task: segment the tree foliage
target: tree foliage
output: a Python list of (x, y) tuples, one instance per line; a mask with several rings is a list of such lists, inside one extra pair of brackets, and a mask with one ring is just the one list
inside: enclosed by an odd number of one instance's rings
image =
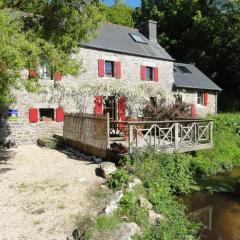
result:
[(105, 4), (101, 4), (101, 10), (104, 14), (107, 21), (112, 23), (130, 27), (133, 27), (134, 25), (134, 21), (132, 15), (134, 11), (130, 6), (126, 4), (122, 1), (116, 1), (114, 5), (110, 6), (109, 6)]
[[(240, 0), (231, 1), (213, 0), (208, 1), (196, 0), (171, 0), (167, 1), (149, 0), (142, 0), (142, 6), (134, 11), (134, 16), (135, 24), (137, 25), (146, 20), (151, 19), (158, 21), (158, 40), (176, 60), (195, 64), (212, 79), (224, 89), (223, 94), (229, 95), (229, 92), (236, 92), (230, 96), (235, 96), (235, 101), (240, 91), (240, 72), (239, 68), (240, 60), (239, 56), (240, 50)], [(225, 100), (225, 106), (229, 111), (229, 106)], [(229, 102), (232, 100), (227, 96)], [(224, 95), (223, 97), (219, 99), (224, 99)]]
[(72, 54), (77, 52), (81, 42), (86, 40), (93, 36), (95, 30), (98, 26), (102, 19), (101, 14), (98, 13), (98, 8), (95, 0), (91, 1), (77, 0), (66, 1), (62, 0), (54, 0), (50, 1), (44, 0), (36, 1), (4, 0), (0, 0), (0, 27), (1, 31), (0, 36), (1, 45), (0, 54), (0, 105), (4, 105), (13, 101), (11, 94), (11, 90), (23, 86), (28, 90), (35, 90), (38, 85), (37, 77), (23, 80), (21, 70), (31, 68), (36, 69), (43, 59), (47, 59), (53, 72), (59, 71), (64, 74), (75, 74), (79, 71), (80, 65), (79, 61), (73, 59)]

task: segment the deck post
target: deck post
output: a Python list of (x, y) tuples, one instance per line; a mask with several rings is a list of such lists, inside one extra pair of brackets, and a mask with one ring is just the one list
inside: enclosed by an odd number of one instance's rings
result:
[(132, 153), (132, 148), (133, 134), (133, 125), (129, 124), (128, 125), (128, 132), (129, 136), (128, 141), (129, 149), (129, 153)]
[(179, 123), (175, 123), (175, 132), (174, 143), (175, 149), (178, 149), (178, 137), (179, 127)]
[(211, 121), (210, 124), (210, 144), (213, 145), (213, 121)]
[(110, 126), (109, 113), (106, 113), (106, 117), (107, 131), (107, 149), (110, 149)]

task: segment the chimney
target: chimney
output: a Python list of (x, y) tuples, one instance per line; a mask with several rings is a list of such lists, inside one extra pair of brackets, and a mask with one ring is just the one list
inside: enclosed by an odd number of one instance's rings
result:
[(150, 41), (157, 42), (157, 22), (152, 20), (148, 20), (148, 21), (140, 25), (142, 26), (139, 27), (139, 31), (149, 39)]

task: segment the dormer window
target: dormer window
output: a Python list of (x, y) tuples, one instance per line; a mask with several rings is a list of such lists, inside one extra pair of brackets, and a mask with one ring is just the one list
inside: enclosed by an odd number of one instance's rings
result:
[(189, 74), (192, 73), (186, 66), (180, 65), (176, 65), (176, 67), (182, 72), (180, 73), (187, 74), (185, 73)]
[(135, 42), (147, 44), (147, 41), (141, 36), (137, 34), (134, 34), (130, 33), (130, 35)]

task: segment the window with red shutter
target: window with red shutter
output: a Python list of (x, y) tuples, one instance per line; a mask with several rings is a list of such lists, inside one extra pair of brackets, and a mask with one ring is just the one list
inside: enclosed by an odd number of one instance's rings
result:
[(104, 72), (105, 66), (105, 61), (101, 59), (99, 59), (98, 62), (98, 76), (100, 77), (104, 77), (105, 71)]
[(121, 62), (117, 62), (115, 63), (116, 71), (116, 78), (121, 78)]
[(155, 67), (154, 70), (154, 81), (157, 82), (159, 81), (159, 74), (158, 67)]
[(141, 66), (141, 80), (144, 80), (142, 81), (146, 80), (146, 66), (142, 65)]
[(99, 115), (103, 114), (103, 97), (101, 96), (95, 96), (94, 103), (94, 110), (95, 114)]
[(38, 122), (38, 109), (34, 108), (30, 108), (29, 111), (29, 122), (34, 123), (34, 122)]
[(204, 106), (207, 106), (208, 104), (208, 91), (205, 91), (204, 94)]
[(59, 122), (63, 122), (64, 120), (64, 109), (63, 108), (60, 108), (56, 109), (56, 121)]

